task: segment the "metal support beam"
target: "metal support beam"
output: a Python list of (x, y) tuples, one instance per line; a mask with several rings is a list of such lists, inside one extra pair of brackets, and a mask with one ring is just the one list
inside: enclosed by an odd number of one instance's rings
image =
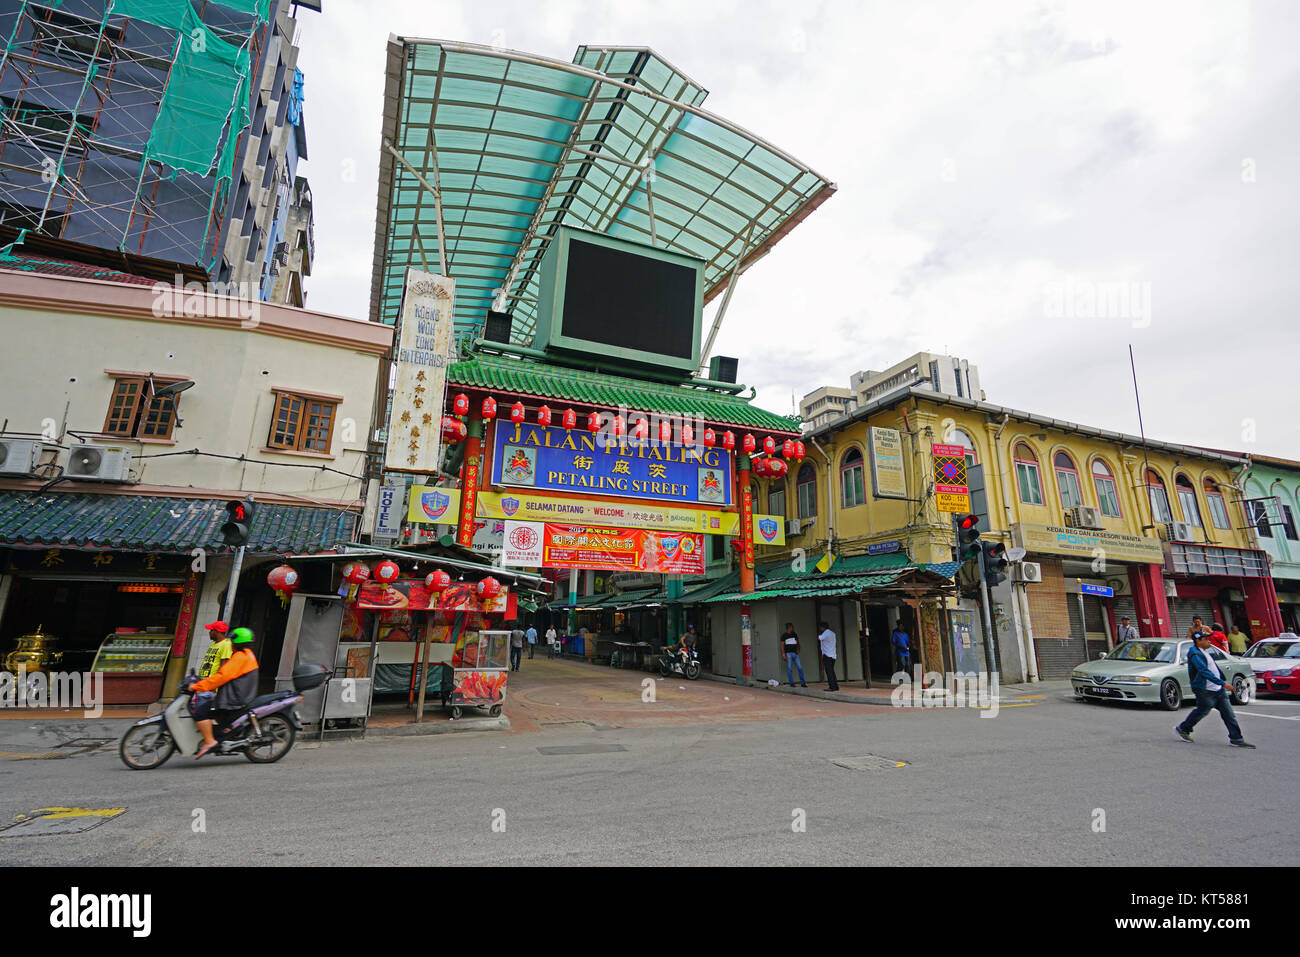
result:
[(740, 268), (749, 252), (753, 233), (757, 225), (757, 218), (752, 220), (739, 256), (734, 267), (722, 302), (717, 313), (701, 353), (701, 364), (698, 372), (703, 373), (708, 364), (709, 356), (727, 310), (737, 278), (740, 272)]
[[(423, 187), (431, 193), (435, 201), (435, 211), (439, 243), (439, 256), (442, 275), (449, 278), (446, 254), (445, 239), (440, 191), (437, 187), (429, 182), (422, 173), (409, 163), (401, 153), (395, 149), (391, 141), (385, 141), (384, 146), (407, 171), (411, 173)], [(434, 178), (438, 179), (435, 150), (434, 159)], [(429, 136), (432, 137), (432, 129)]]

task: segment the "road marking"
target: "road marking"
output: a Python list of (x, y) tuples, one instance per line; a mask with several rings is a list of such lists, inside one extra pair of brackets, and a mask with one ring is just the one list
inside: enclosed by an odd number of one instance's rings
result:
[(100, 809), (86, 808), (52, 807), (39, 809), (27, 814), (16, 815), (14, 823), (0, 826), (0, 837), (23, 836), (39, 836), (78, 833), (94, 828), (124, 813), (128, 809), (124, 807)]
[(1236, 711), (1234, 712), (1240, 716), (1263, 717), (1277, 720), (1300, 721), (1300, 716), (1288, 716), (1264, 714), (1258, 712)]

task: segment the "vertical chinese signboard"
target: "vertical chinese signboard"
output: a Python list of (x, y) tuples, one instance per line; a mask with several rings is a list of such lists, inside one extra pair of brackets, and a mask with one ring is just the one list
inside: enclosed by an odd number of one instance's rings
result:
[(963, 513), (970, 511), (970, 497), (967, 483), (966, 464), (966, 450), (963, 446), (935, 444), (932, 448), (934, 486), (938, 510), (942, 512)]
[(388, 422), (385, 470), (435, 474), (438, 470), (441, 451), (441, 421), (445, 390), (446, 368), (454, 359), (453, 318), (454, 280), (408, 268), (399, 317), (399, 331), (394, 358), (395, 380), (391, 415)]
[[(753, 525), (753, 506), (751, 486), (746, 482), (741, 493), (741, 525), (743, 548), (744, 552), (743, 556), (744, 568), (749, 569), (754, 569), (754, 548), (752, 531)], [(750, 534), (745, 534), (745, 530), (750, 530)]]

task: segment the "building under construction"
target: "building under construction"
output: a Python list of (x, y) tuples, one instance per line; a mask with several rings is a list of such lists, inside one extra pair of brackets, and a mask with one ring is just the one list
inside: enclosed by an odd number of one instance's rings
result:
[[(306, 154), (303, 118), (303, 75), (297, 68), (297, 5), (319, 10), (319, 3), (292, 4), (287, 0), (0, 0), (0, 239), (0, 255), (8, 266), (69, 260), (167, 279), (182, 271), (188, 279), (240, 283), (245, 294), (303, 305), (302, 274), (309, 273), (313, 241), (309, 191), (296, 166)], [(293, 262), (297, 278), (281, 275)]]

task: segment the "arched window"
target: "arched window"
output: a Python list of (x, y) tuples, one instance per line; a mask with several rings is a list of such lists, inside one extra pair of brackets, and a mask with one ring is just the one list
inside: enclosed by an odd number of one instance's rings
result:
[(1067, 452), (1060, 451), (1055, 454), (1053, 461), (1062, 507), (1066, 509), (1081, 506), (1083, 502), (1077, 469), (1074, 462)]
[(978, 455), (972, 438), (966, 431), (959, 429), (952, 429), (946, 436), (946, 444), (961, 446), (966, 449), (966, 466), (978, 465)]
[(803, 519), (810, 519), (815, 517), (817, 513), (816, 472), (812, 465), (805, 464), (800, 468), (797, 478), (797, 492), (798, 518)]
[(777, 479), (770, 482), (768, 488), (768, 505), (767, 510), (768, 514), (782, 517), (786, 516), (786, 489), (785, 480)]
[(1194, 488), (1191, 482), (1185, 475), (1179, 474), (1175, 478), (1176, 492), (1184, 519), (1188, 523), (1198, 527), (1202, 526), (1199, 510)]
[(1036, 455), (1028, 445), (1022, 442), (1014, 446), (1013, 455), (1021, 503), (1036, 505), (1043, 505), (1043, 499)]
[(863, 465), (862, 453), (855, 447), (849, 450), (843, 457), (841, 461), (841, 475), (842, 507), (847, 508), (863, 504), (865, 500)]
[(1101, 459), (1094, 459), (1091, 468), (1100, 508), (1104, 516), (1116, 518), (1121, 517), (1121, 510), (1115, 481), (1112, 473), (1107, 465)]
[(1208, 508), (1213, 526), (1217, 529), (1229, 530), (1231, 526), (1224, 498), (1218, 485), (1213, 479), (1207, 477), (1204, 481), (1203, 485)]
[(1152, 470), (1147, 470), (1146, 475), (1146, 481), (1151, 509), (1153, 522), (1158, 523), (1174, 521), (1163, 480)]

